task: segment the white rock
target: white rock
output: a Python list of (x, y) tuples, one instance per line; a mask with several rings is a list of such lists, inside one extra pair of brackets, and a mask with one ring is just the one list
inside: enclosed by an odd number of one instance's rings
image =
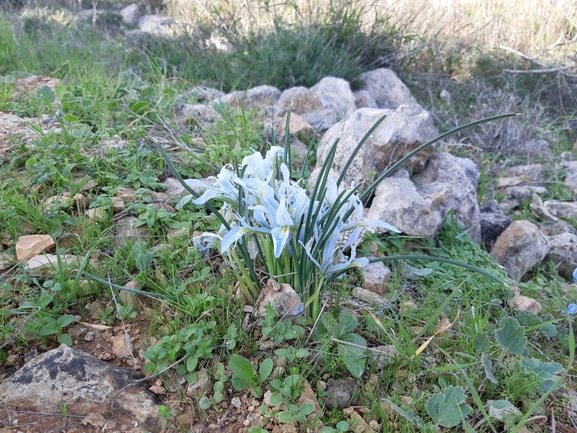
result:
[(123, 8), (120, 12), (122, 19), (123, 23), (130, 25), (136, 25), (139, 20), (141, 15), (137, 4), (132, 4)]
[(379, 108), (395, 109), (404, 104), (417, 104), (417, 102), (411, 94), (407, 87), (397, 76), (391, 69), (381, 68), (375, 70), (363, 73), (359, 77), (365, 84), (364, 88), (373, 98)]
[(549, 241), (546, 236), (541, 233), (536, 225), (528, 221), (520, 220), (513, 222), (498, 238), (490, 253), (497, 262), (506, 268), (511, 278), (518, 280), (528, 270), (541, 263), (549, 251), (550, 245)]
[[(387, 116), (384, 120), (368, 139), (358, 153), (345, 176), (345, 185), (353, 181), (357, 184), (369, 178), (369, 172), (380, 174), (387, 167), (415, 149), (423, 143), (437, 136), (431, 115), (421, 108), (414, 106), (401, 106), (396, 111), (365, 108), (357, 110), (345, 120), (340, 122), (328, 130), (319, 143), (317, 153), (317, 166), (321, 167), (336, 139), (340, 137), (332, 167), (336, 172), (340, 173), (349, 159), (353, 151), (364, 136), (382, 116)], [(416, 155), (408, 161), (407, 166), (417, 172), (423, 169), (427, 160), (435, 149), (431, 147)]]
[(335, 111), (338, 117), (345, 118), (351, 114), (356, 110), (355, 98), (351, 90), (348, 82), (344, 79), (332, 77), (325, 77), (310, 89), (313, 93), (317, 95), (322, 104), (325, 109), (330, 109)]
[(425, 199), (419, 195), (415, 186), (412, 181), (407, 178), (386, 178), (376, 189), (374, 198), (366, 218), (368, 220), (379, 220), (384, 221), (392, 225), (404, 233), (413, 236), (421, 236), (426, 237), (433, 236), (438, 226), (438, 222)]
[(17, 260), (22, 261), (29, 260), (43, 252), (49, 251), (55, 247), (55, 240), (49, 235), (28, 235), (19, 237), (15, 248)]

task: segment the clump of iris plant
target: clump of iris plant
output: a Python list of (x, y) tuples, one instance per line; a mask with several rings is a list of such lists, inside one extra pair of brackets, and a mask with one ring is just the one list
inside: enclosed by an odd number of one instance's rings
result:
[(322, 290), (326, 283), (344, 275), (349, 269), (365, 266), (369, 263), (367, 258), (356, 256), (356, 249), (361, 239), (361, 227), (366, 226), (376, 226), (398, 232), (396, 228), (383, 221), (363, 221), (363, 205), (358, 192), (353, 186), (347, 188), (339, 187), (334, 179), (327, 175), (320, 179), (325, 187), (307, 190), (303, 184), (303, 180), (293, 181), (288, 166), (284, 161), (285, 149), (273, 145), (264, 158), (257, 152), (244, 158), (239, 167), (227, 166), (222, 168), (213, 185), (209, 186), (198, 180), (184, 180), (188, 186), (205, 188), (205, 193), (195, 199), (190, 195), (183, 197), (177, 208), (191, 201), (196, 205), (203, 205), (212, 199), (222, 200), (224, 205), (219, 211), (229, 225), (222, 224), (218, 233), (204, 233), (193, 240), (198, 249), (204, 250), (214, 240), (222, 254), (228, 258), (239, 280), (244, 296), (253, 303), (261, 290), (252, 278), (240, 249), (247, 249), (251, 262), (261, 266), (268, 277), (284, 283), (288, 283), (299, 293), (304, 304), (313, 316), (318, 314)]
[[(364, 257), (357, 257), (356, 249), (362, 238), (362, 226), (372, 226), (398, 232), (396, 228), (384, 221), (364, 221), (363, 216), (363, 201), (367, 200), (380, 182), (403, 165), (414, 155), (451, 134), (476, 124), (512, 115), (501, 115), (468, 124), (443, 134), (419, 147), (391, 166), (369, 185), (343, 185), (346, 172), (364, 143), (385, 118), (381, 118), (367, 133), (354, 150), (337, 180), (333, 179), (329, 174), (338, 143), (337, 138), (320, 170), (315, 184), (307, 187), (303, 178), (308, 154), (299, 177), (293, 173), (290, 158), (289, 112), (287, 116), (284, 148), (273, 144), (264, 157), (258, 151), (244, 158), (239, 165), (224, 165), (212, 186), (193, 179), (182, 180), (165, 153), (168, 165), (190, 194), (182, 198), (176, 208), (181, 208), (190, 202), (204, 206), (222, 222), (217, 233), (205, 233), (193, 239), (194, 244), (200, 251), (207, 251), (214, 243), (229, 262), (238, 279), (243, 294), (249, 303), (254, 303), (260, 292), (262, 274), (281, 283), (288, 283), (299, 293), (307, 315), (314, 319), (318, 318), (324, 288), (332, 281), (343, 276), (351, 269), (366, 266), (370, 261)], [(211, 203), (212, 199), (225, 203), (219, 210)], [(201, 196), (193, 191), (192, 187), (200, 187), (205, 191)]]

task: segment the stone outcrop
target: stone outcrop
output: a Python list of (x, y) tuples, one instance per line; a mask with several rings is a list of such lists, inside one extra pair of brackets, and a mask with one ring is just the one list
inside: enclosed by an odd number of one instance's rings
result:
[(496, 242), (491, 251), (491, 255), (505, 268), (512, 279), (519, 280), (524, 273), (542, 262), (549, 251), (550, 245), (549, 241), (546, 236), (541, 233), (536, 225), (528, 221), (520, 220), (514, 222), (498, 237)]
[(0, 399), (3, 409), (8, 410), (14, 409), (52, 413), (61, 411), (62, 404), (66, 406), (68, 414), (85, 416), (95, 413), (103, 415), (110, 413), (112, 409), (125, 413), (132, 417), (140, 424), (154, 431), (160, 431), (160, 423), (158, 417), (158, 406), (155, 397), (145, 389), (144, 383), (126, 388), (123, 392), (118, 395), (113, 408), (110, 407), (113, 398), (120, 389), (141, 378), (132, 371), (112, 366), (80, 350), (61, 345), (59, 348), (51, 350), (31, 360), (9, 378), (0, 383)]
[[(367, 140), (353, 161), (345, 177), (345, 184), (358, 183), (369, 178), (369, 173), (379, 174), (422, 144), (435, 137), (437, 133), (429, 113), (417, 106), (404, 105), (395, 110), (362, 108), (356, 111), (350, 116), (327, 131), (319, 143), (317, 153), (317, 166), (321, 166), (325, 160), (336, 139), (339, 139), (332, 167), (338, 174), (342, 171), (356, 147), (366, 134), (381, 117), (386, 116), (384, 120)], [(428, 158), (432, 155), (434, 148), (430, 148), (416, 155), (408, 161), (407, 166), (415, 172), (421, 171), (424, 167)]]

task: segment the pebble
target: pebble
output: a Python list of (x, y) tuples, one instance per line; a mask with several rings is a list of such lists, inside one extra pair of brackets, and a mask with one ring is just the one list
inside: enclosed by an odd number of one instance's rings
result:
[(95, 338), (95, 333), (91, 331), (88, 331), (84, 337), (84, 340), (88, 342), (90, 342), (94, 340)]

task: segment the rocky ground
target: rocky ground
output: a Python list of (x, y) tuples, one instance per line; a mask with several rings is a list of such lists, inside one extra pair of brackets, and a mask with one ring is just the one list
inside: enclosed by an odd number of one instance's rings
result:
[[(2, 428), (11, 431), (34, 432), (65, 431), (70, 432), (247, 431), (259, 424), (267, 431), (286, 433), (302, 431), (298, 422), (283, 423), (262, 413), (279, 408), (270, 403), (270, 390), (261, 397), (226, 387), (222, 401), (200, 409), (200, 398), (215, 395), (216, 371), (224, 360), (219, 353), (197, 370), (197, 380), (191, 385), (175, 367), (159, 377), (143, 370), (145, 349), (159, 340), (148, 331), (161, 316), (171, 321), (173, 307), (137, 292), (143, 287), (136, 279), (123, 285), (118, 293), (105, 283), (98, 286), (107, 293), (81, 306), (73, 302), (59, 318), (68, 338), (35, 339), (26, 344), (26, 323), (34, 314), (8, 320), (15, 331), (1, 342), (6, 358), (0, 367), (0, 400), (3, 404)], [(379, 186), (369, 208), (365, 209), (368, 218), (387, 221), (409, 236), (435, 238), (450, 215), (475, 243), (482, 244), (507, 274), (512, 291), (503, 310), (539, 315), (545, 309), (551, 310), (550, 300), (525, 291), (529, 275), (548, 264), (562, 280), (563, 300), (576, 298), (572, 275), (577, 266), (577, 164), (571, 151), (553, 154), (546, 143), (537, 142), (522, 148), (528, 164), (496, 164), (484, 169), (473, 155), (453, 155), (454, 143), (444, 140), (414, 157)], [(329, 76), (310, 88), (298, 87), (281, 91), (270, 86), (259, 86), (244, 92), (225, 93), (199, 85), (176, 97), (171, 112), (175, 130), (211, 129), (222, 117), (217, 106), (241, 107), (259, 115), (266, 139), (284, 140), (286, 113), (291, 108), (289, 135), (296, 160), (302, 163), (316, 130), (322, 135), (315, 152), (317, 169), (322, 164), (336, 136), (341, 140), (332, 168), (339, 175), (356, 144), (380, 117), (388, 116), (366, 143), (345, 179), (347, 183), (368, 180), (438, 134), (431, 115), (421, 107), (392, 70), (380, 69), (360, 75), (365, 87), (353, 93), (347, 81)], [(168, 174), (161, 180), (166, 186), (144, 198), (137, 187), (124, 186), (117, 189), (106, 206), (93, 205), (103, 193), (97, 183), (77, 172), (77, 192), (42, 197), (40, 213), (61, 213), (96, 224), (109, 220), (113, 248), (120, 249), (133, 242), (149, 241), (155, 236), (131, 208), (136, 203), (153, 203), (157, 212), (176, 213), (175, 205), (185, 192), (179, 182)], [(402, 356), (393, 345), (382, 345), (376, 338), (369, 347), (374, 368), (361, 384), (349, 376), (325, 372), (313, 383), (304, 382), (297, 404), (312, 403), (314, 410), (308, 419), (324, 413), (327, 425), (335, 425), (340, 418), (355, 426), (353, 431), (396, 431), (398, 416), (387, 402), (379, 402), (380, 410), (386, 414), (387, 426), (365, 402), (357, 399), (360, 390), (371, 391), (389, 362)], [(89, 246), (84, 256), (61, 253), (67, 248), (67, 237), (82, 237), (82, 232), (69, 230), (57, 237), (24, 227), (17, 239), (2, 231), (1, 280), (9, 281), (24, 268), (27, 276), (42, 281), (50, 280), (62, 264), (76, 270), (96, 269), (108, 250)], [(43, 135), (69, 133), (58, 100), (54, 101), (56, 114), (27, 118), (0, 111), (0, 160), (9, 165), (23, 144), (32, 146)], [(364, 269), (363, 287), (355, 287), (347, 304), (354, 311), (380, 312), (389, 302), (391, 269), (376, 262)], [(535, 416), (531, 429), (524, 427), (517, 431), (577, 431), (577, 398), (570, 375), (566, 391), (555, 396), (565, 402), (555, 418), (548, 412)], [(255, 345), (254, 361), (263, 354), (272, 354), (274, 342), (262, 335), (261, 317), (247, 304), (242, 312), (242, 327)], [(122, 20), (140, 27), (135, 31), (156, 33), (165, 31), (175, 22), (159, 16), (133, 17), (134, 7), (121, 11)], [(52, 77), (31, 76), (16, 82), (11, 99), (24, 100), (44, 86), (55, 91), (60, 82)], [(148, 135), (178, 159), (183, 153), (183, 141), (157, 131)], [(129, 304), (136, 314), (127, 320), (102, 319), (106, 311), (116, 310)], [(103, 149), (121, 149), (129, 145), (121, 137), (103, 140), (94, 155)], [(167, 228), (166, 241), (191, 237), (193, 230)], [(4, 310), (15, 311), (26, 302), (16, 297), (6, 300)], [(419, 298), (418, 294), (400, 304), (399, 309), (419, 309)], [(450, 335), (452, 323), (447, 318), (437, 329), (438, 335)], [(285, 369), (286, 359), (272, 355), (275, 369)], [(280, 311), (289, 301), (268, 299), (260, 304), (272, 303)], [(403, 394), (403, 404), (412, 405), (414, 396)], [(88, 274), (82, 274), (83, 284), (95, 284)], [(206, 146), (200, 133), (193, 144)], [(273, 289), (283, 296), (291, 296), (286, 289)], [(232, 372), (225, 362), (224, 375), (230, 377)], [(376, 241), (367, 248), (377, 254)], [(308, 427), (317, 431), (322, 427), (317, 423)], [(226, 268), (215, 266), (218, 272), (227, 273)]]

